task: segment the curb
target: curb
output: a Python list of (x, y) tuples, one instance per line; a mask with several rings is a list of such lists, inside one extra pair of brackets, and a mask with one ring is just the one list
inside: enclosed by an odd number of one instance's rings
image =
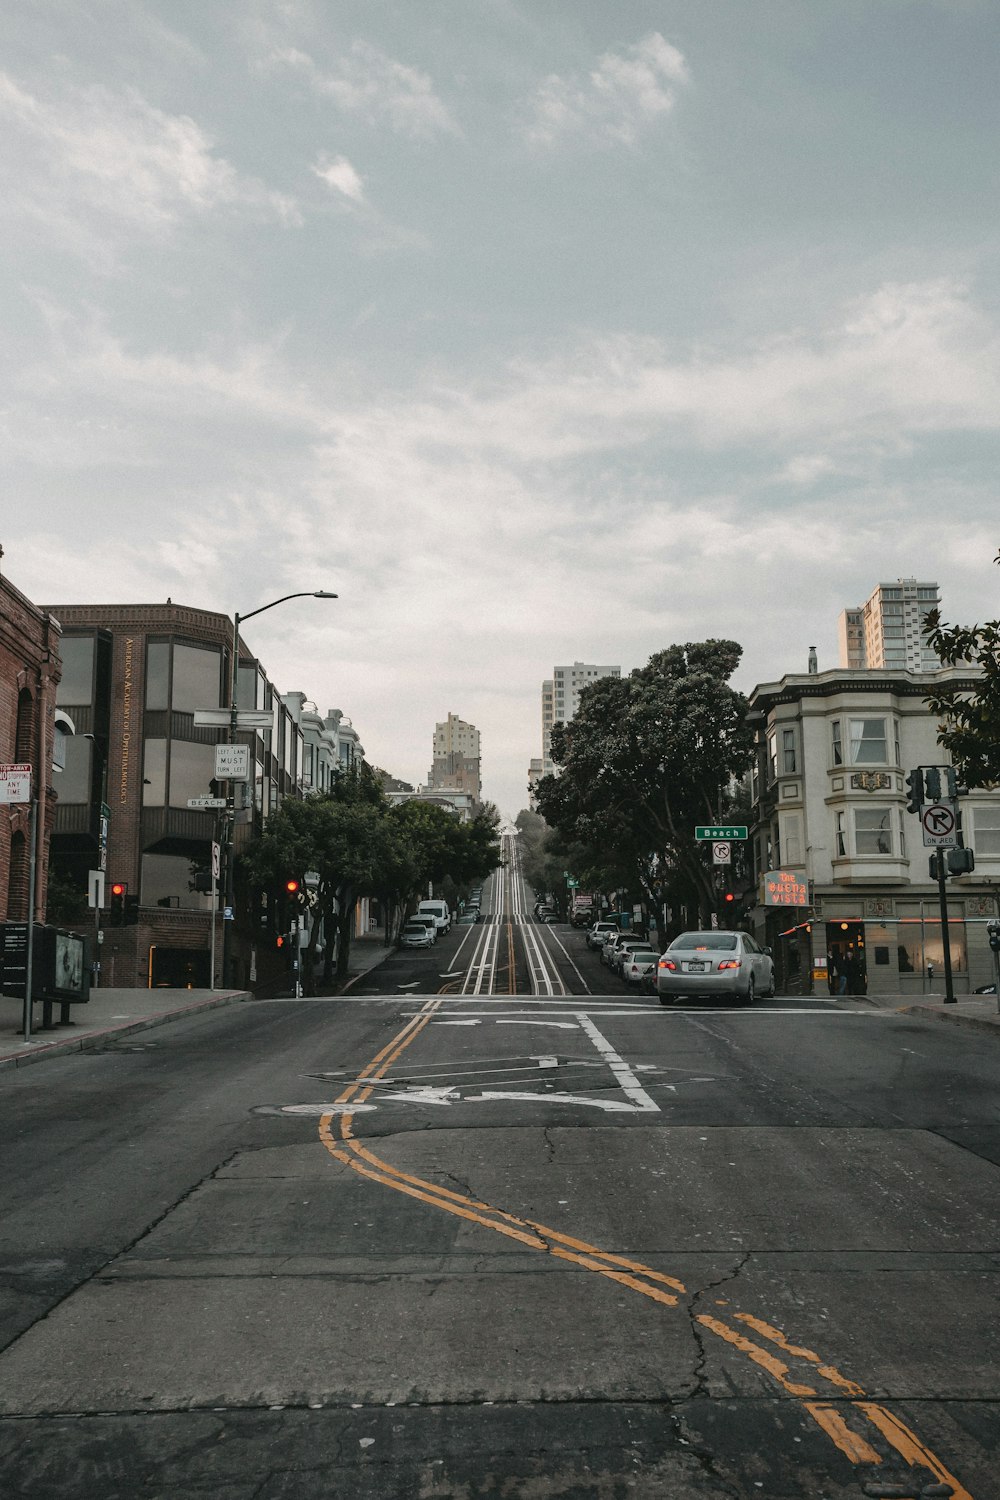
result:
[(996, 1034), (1000, 1031), (1000, 1017), (996, 1022), (975, 1016), (964, 1015), (960, 1012), (946, 1013), (931, 1007), (918, 1005), (898, 1007), (895, 1013), (934, 1018), (942, 1022), (960, 1025), (981, 1032)]
[(238, 991), (193, 1003), (176, 1010), (143, 1017), (127, 1022), (74, 1036), (61, 1037), (40, 1044), (38, 1050), (0, 1055), (0, 1071), (32, 1065), (61, 1054), (91, 1050), (111, 1038), (120, 1037), (154, 1028), (186, 1017), (234, 1003), (248, 1001), (253, 998), (249, 991)]

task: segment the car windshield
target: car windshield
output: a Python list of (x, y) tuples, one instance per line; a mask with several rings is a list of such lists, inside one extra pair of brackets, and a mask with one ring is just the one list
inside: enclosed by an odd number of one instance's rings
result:
[(737, 938), (735, 934), (714, 932), (693, 932), (683, 934), (674, 940), (670, 945), (671, 949), (708, 949), (714, 951), (734, 951), (737, 946)]

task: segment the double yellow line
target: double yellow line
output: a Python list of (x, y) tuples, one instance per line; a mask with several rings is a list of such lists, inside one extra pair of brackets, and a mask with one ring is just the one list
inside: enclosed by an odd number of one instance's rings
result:
[[(319, 1120), (319, 1136), (330, 1154), (368, 1180), (515, 1240), (527, 1247), (594, 1272), (667, 1307), (676, 1307), (687, 1290), (682, 1282), (630, 1258), (607, 1252), (582, 1240), (392, 1167), (354, 1137), (352, 1107), (366, 1102), (381, 1079), (430, 1022), (443, 1001), (432, 998), (371, 1061)], [(915, 1433), (884, 1406), (862, 1399), (865, 1391), (810, 1349), (790, 1342), (782, 1331), (751, 1314), (733, 1311), (726, 1322), (720, 1315), (693, 1314), (696, 1323), (748, 1358), (801, 1406), (852, 1464), (881, 1465), (882, 1457), (870, 1440), (882, 1439), (911, 1466), (922, 1467), (943, 1484), (951, 1485), (951, 1500), (974, 1499)], [(727, 1299), (718, 1299), (718, 1306), (728, 1306)]]

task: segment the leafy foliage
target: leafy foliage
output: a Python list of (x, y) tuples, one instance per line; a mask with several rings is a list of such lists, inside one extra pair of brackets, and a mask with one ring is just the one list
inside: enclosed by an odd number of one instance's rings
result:
[(649, 895), (660, 894), (668, 882), (695, 900), (705, 916), (718, 907), (711, 872), (694, 837), (694, 826), (725, 816), (732, 788), (751, 761), (752, 735), (746, 722), (747, 700), (727, 682), (741, 660), (742, 648), (730, 640), (710, 640), (669, 647), (624, 679), (601, 678), (584, 690), (575, 719), (552, 730), (552, 754), (562, 773), (542, 778), (537, 791), (540, 814), (565, 839), (575, 839), (587, 848), (595, 865), (634, 870)]
[[(937, 740), (948, 750), (961, 782), (972, 789), (1000, 785), (1000, 619), (969, 627), (949, 626), (941, 621), (940, 611), (935, 609), (927, 615), (929, 644), (944, 664), (955, 666), (972, 662), (983, 671), (982, 683), (974, 692), (958, 687), (945, 688), (927, 698), (931, 710), (943, 717)], [(1000, 564), (1000, 553), (994, 562)]]

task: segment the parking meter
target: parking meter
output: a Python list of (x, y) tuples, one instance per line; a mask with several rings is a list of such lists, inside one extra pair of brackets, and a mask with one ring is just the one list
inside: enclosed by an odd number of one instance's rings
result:
[(1000, 952), (1000, 920), (996, 919), (992, 919), (986, 923), (986, 928), (990, 946), (994, 953)]

